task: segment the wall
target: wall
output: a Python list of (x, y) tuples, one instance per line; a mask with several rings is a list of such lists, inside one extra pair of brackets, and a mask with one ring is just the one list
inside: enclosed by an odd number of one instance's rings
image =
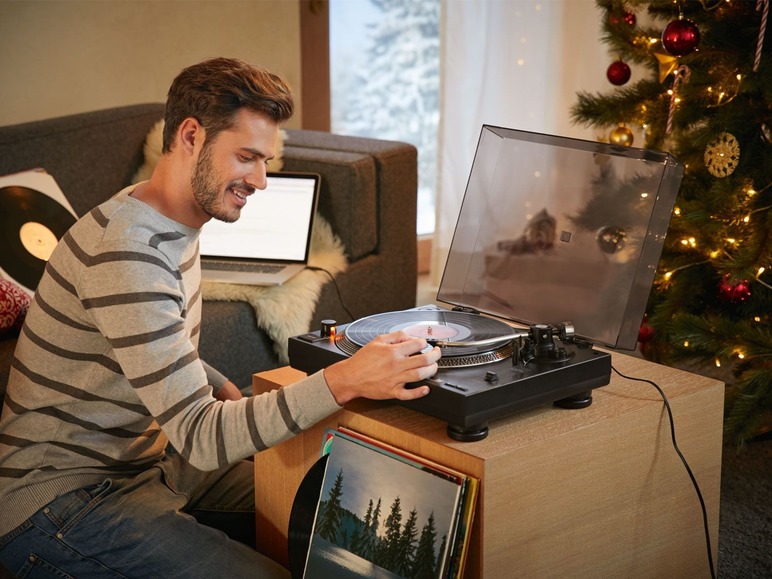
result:
[(0, 126), (117, 106), (147, 102), (163, 102), (172, 79), (185, 66), (211, 56), (237, 57), (266, 67), (285, 76), (296, 91), (298, 110), (288, 127), (300, 127), (301, 62), (300, 49), (300, 21), (298, 0), (211, 0), (207, 1), (133, 0), (94, 1), (82, 0), (44, 0), (32, 1), (0, 0)]

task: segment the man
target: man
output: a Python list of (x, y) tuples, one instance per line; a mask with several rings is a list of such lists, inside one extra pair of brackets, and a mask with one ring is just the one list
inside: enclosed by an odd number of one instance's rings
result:
[(405, 385), (436, 373), (439, 350), (403, 333), (381, 336), (350, 357), (289, 387), (256, 397), (243, 398), (235, 385), (197, 357), (201, 305), (198, 233), (211, 218), (235, 222), (254, 190), (266, 187), (266, 162), (273, 157), (280, 124), (291, 116), (294, 102), (288, 85), (278, 76), (236, 60), (217, 58), (183, 69), (168, 91), (162, 156), (150, 180), (123, 190), (79, 220), (62, 239), (49, 260), (18, 342), (0, 423), (0, 562), (19, 576), (37, 571), (88, 577), (286, 576), (285, 570), (213, 527), (218, 526), (238, 539), (238, 525), (254, 528), (252, 468), (244, 459), (286, 439), (331, 414), (354, 397), (407, 400), (427, 395), (428, 387), (408, 389)]

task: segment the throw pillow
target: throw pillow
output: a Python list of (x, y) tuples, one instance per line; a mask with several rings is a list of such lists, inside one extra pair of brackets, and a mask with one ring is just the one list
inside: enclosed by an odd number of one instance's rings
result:
[(9, 281), (0, 279), (0, 338), (12, 333), (16, 334), (20, 331), (30, 304), (31, 300), (30, 296), (15, 284)]
[[(144, 161), (141, 167), (137, 171), (132, 179), (132, 183), (137, 183), (149, 179), (161, 155), (163, 143), (163, 133), (164, 121), (160, 120), (151, 128), (146, 138), (143, 150), (144, 154)], [(287, 137), (285, 130), (280, 130), (276, 150), (276, 155), (267, 165), (268, 171), (275, 172), (281, 171), (283, 164), (282, 158), (284, 142)]]

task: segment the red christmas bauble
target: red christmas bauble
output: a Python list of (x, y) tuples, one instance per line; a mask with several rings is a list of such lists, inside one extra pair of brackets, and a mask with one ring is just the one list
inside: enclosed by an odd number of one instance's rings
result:
[(734, 303), (738, 302), (742, 302), (752, 294), (747, 280), (742, 280), (736, 283), (733, 283), (737, 280), (730, 280), (728, 273), (722, 280), (719, 285), (719, 297), (725, 301)]
[(623, 21), (630, 26), (635, 26), (636, 22), (636, 17), (634, 13), (630, 12), (619, 12), (614, 10), (610, 10), (608, 14), (608, 22), (613, 25), (619, 25)]
[(679, 19), (669, 23), (663, 31), (661, 39), (662, 45), (669, 54), (675, 56), (684, 56), (694, 51), (698, 46), (700, 39), (700, 33), (698, 27), (692, 21), (685, 19)]
[(624, 85), (630, 79), (631, 73), (630, 67), (623, 61), (619, 60), (612, 63), (607, 70), (607, 77), (610, 82), (615, 85), (618, 86)]
[(646, 343), (652, 340), (654, 336), (654, 328), (648, 322), (645, 317), (644, 320), (640, 327), (638, 337), (638, 342), (642, 343)]

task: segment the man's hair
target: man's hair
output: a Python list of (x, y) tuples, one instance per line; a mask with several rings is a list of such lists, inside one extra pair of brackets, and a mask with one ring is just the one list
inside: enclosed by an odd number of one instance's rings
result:
[(165, 112), (162, 153), (170, 152), (176, 132), (184, 119), (194, 117), (206, 129), (206, 142), (211, 143), (218, 133), (233, 126), (236, 113), (243, 108), (265, 115), (277, 123), (284, 122), (292, 116), (294, 109), (294, 101), (291, 89), (283, 78), (262, 68), (236, 59), (224, 58), (212, 58), (186, 68), (174, 79), (168, 93)]

